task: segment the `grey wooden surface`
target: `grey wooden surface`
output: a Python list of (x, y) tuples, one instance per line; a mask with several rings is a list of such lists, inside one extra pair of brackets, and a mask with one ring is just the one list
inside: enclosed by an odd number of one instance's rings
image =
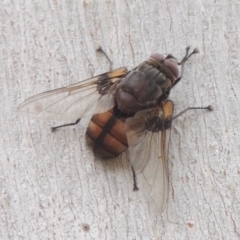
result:
[[(13, 1), (3, 0), (0, 4), (1, 33), (0, 38), (1, 55), (0, 60), (0, 115), (0, 195), (0, 239), (7, 239), (183, 239), (240, 239), (240, 234), (240, 122), (240, 34), (239, 1), (158, 1), (109, 1), (105, 0), (67, 1), (56, 0), (46, 1)], [(166, 210), (162, 215), (157, 216), (150, 212), (141, 193), (132, 192), (132, 179), (130, 166), (126, 153), (111, 162), (95, 159), (85, 140), (85, 134), (88, 118), (77, 126), (63, 129), (52, 134), (49, 127), (60, 123), (19, 117), (16, 111), (17, 106), (28, 97), (41, 92), (75, 83), (95, 75), (108, 71), (109, 65), (105, 58), (94, 51), (100, 45), (105, 49), (113, 61), (113, 67), (126, 66), (130, 69), (146, 59), (152, 52), (171, 53), (179, 59), (183, 56), (187, 45), (199, 48), (200, 54), (192, 57), (186, 65), (183, 79), (172, 92), (170, 98), (174, 100), (176, 113), (189, 106), (204, 106), (210, 104), (214, 105), (214, 112), (198, 111), (190, 112), (174, 121), (170, 143), (169, 156), (170, 187), (169, 200)]]

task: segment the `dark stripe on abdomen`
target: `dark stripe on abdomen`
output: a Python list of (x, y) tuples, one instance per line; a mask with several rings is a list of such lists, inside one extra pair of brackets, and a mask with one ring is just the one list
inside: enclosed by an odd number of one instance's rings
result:
[[(97, 152), (99, 147), (101, 148), (112, 156), (117, 156), (123, 152), (128, 147), (127, 140), (125, 132), (125, 126), (124, 121), (123, 121), (119, 119), (111, 113), (110, 112), (106, 112), (106, 113), (94, 115), (91, 120), (88, 127), (87, 131), (87, 135), (94, 141), (95, 147), (95, 152)], [(99, 155), (103, 155), (105, 154), (101, 154)]]

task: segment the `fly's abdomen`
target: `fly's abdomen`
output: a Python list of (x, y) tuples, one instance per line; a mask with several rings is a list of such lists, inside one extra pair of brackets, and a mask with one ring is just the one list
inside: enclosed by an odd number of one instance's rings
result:
[(102, 114), (97, 114), (93, 116), (90, 122), (86, 133), (92, 140), (94, 144), (93, 151), (98, 155), (102, 157), (115, 157), (117, 156), (126, 150), (128, 146), (125, 131), (125, 120), (119, 118), (115, 116), (112, 112), (109, 111)]

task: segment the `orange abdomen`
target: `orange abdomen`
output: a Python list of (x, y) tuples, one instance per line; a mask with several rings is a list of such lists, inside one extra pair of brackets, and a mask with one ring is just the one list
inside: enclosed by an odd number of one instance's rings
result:
[(128, 145), (126, 136), (125, 131), (125, 118), (119, 118), (114, 115), (112, 110), (101, 114), (97, 114), (92, 117), (88, 126), (86, 134), (92, 139), (94, 143), (94, 147), (93, 149), (96, 154), (105, 157), (116, 157), (127, 149)]

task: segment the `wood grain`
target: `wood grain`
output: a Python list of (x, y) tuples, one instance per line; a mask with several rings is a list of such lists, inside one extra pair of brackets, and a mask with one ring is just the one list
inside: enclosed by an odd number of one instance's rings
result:
[[(1, 133), (0, 144), (0, 239), (162, 239), (166, 240), (193, 239), (240, 239), (240, 136), (240, 80), (240, 20), (239, 16), (240, 6), (238, 1), (161, 1), (157, 0), (129, 1), (88, 0), (82, 1), (13, 1), (5, 0), (0, 3), (1, 36), (0, 77), (0, 129)], [(140, 192), (133, 192), (131, 169), (126, 153), (112, 161), (95, 159), (85, 139), (85, 134), (88, 118), (77, 126), (67, 128), (51, 133), (50, 126), (63, 123), (24, 118), (20, 117), (16, 111), (17, 106), (27, 98), (35, 94), (74, 83), (109, 70), (108, 60), (94, 50), (101, 45), (106, 51), (113, 62), (113, 68), (126, 66), (130, 69), (145, 60), (152, 52), (171, 53), (180, 60), (183, 56), (187, 45), (199, 48), (200, 53), (186, 63), (183, 80), (172, 90), (170, 98), (175, 102), (175, 114), (190, 106), (203, 106), (212, 104), (215, 112), (197, 111), (188, 112), (174, 121), (171, 136), (169, 155), (170, 193), (167, 208), (161, 216), (157, 216), (149, 210)]]

